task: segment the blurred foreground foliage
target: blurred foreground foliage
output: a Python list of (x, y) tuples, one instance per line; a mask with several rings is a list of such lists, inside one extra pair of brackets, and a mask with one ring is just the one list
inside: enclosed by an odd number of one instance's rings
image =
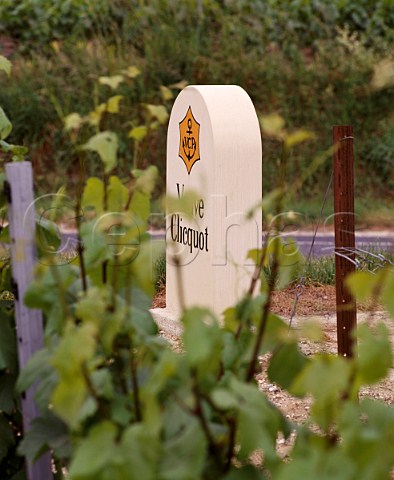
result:
[[(117, 134), (101, 123), (101, 115), (108, 115), (119, 103), (110, 97), (103, 107), (82, 115), (75, 114), (64, 119), (66, 130), (70, 128), (73, 148), (83, 168), (87, 154), (96, 156), (102, 172), (98, 176), (86, 178), (81, 167), (79, 196), (74, 199), (62, 193), (53, 200), (53, 209), (72, 208), (77, 218), (78, 238), (75, 256), (64, 257), (51, 240), (41, 255), (34, 280), (23, 299), (29, 307), (42, 310), (45, 317), (45, 347), (36, 353), (23, 371), (18, 373), (12, 302), (0, 302), (0, 478), (5, 479), (24, 479), (23, 457), (33, 461), (49, 449), (53, 455), (56, 479), (85, 480), (170, 480), (317, 479), (365, 480), (389, 479), (394, 463), (394, 415), (392, 407), (367, 397), (358, 402), (358, 389), (385, 379), (393, 365), (392, 349), (386, 325), (362, 325), (355, 334), (359, 343), (358, 354), (352, 360), (321, 353), (308, 358), (300, 351), (297, 331), (290, 330), (283, 319), (269, 311), (273, 285), (283, 289), (298, 275), (304, 261), (294, 243), (281, 238), (282, 224), (281, 206), (288, 191), (284, 177), (285, 164), (294, 146), (308, 137), (304, 131), (289, 134), (275, 118), (262, 119), (263, 131), (280, 141), (284, 150), (280, 167), (280, 182), (274, 194), (263, 199), (261, 206), (271, 232), (262, 248), (245, 253), (256, 265), (249, 291), (219, 319), (208, 308), (186, 308), (181, 317), (181, 348), (173, 348), (160, 334), (149, 310), (156, 280), (153, 270), (157, 255), (147, 233), (150, 201), (158, 174), (156, 166), (132, 170), (126, 179), (114, 175), (120, 158)], [(313, 399), (309, 417), (304, 424), (295, 424), (259, 390), (255, 376), (262, 371), (261, 359), (266, 357), (268, 379), (295, 397)], [(384, 269), (374, 276), (362, 271), (348, 281), (356, 297), (380, 299), (393, 317), (394, 270)], [(36, 399), (40, 412), (27, 433), (21, 436), (20, 394), (37, 382)], [(2, 289), (10, 288), (9, 262), (5, 259), (1, 262)], [(280, 454), (277, 442), (292, 439), (286, 459)], [(78, 128), (94, 129), (88, 137), (79, 137)], [(272, 281), (268, 282), (264, 271), (269, 265)], [(0, 131), (5, 131), (9, 121), (1, 120)], [(117, 82), (115, 78), (100, 80), (107, 85)], [(99, 115), (96, 132), (91, 123)], [(311, 164), (316, 169), (324, 156)], [(314, 339), (322, 335), (315, 326)], [(160, 118), (160, 110), (150, 108)]]
[[(81, 116), (101, 107), (109, 91), (121, 98), (118, 114), (100, 117), (108, 128), (118, 133), (119, 158), (116, 174), (123, 175), (138, 161), (140, 166), (157, 165), (161, 176), (154, 197), (164, 190), (166, 120), (152, 130), (147, 105), (160, 105), (169, 112), (175, 96), (185, 84), (239, 84), (249, 93), (259, 114), (277, 113), (285, 118), (290, 129), (300, 125), (315, 132), (315, 140), (292, 152), (287, 173), (290, 182), (307, 167), (308, 159), (331, 144), (331, 125), (336, 124), (352, 124), (357, 138), (357, 190), (364, 197), (392, 198), (392, 146), (394, 135), (392, 108), (394, 102), (392, 45), (394, 21), (394, 10), (391, 0), (329, 0), (189, 0), (181, 2), (174, 0), (102, 0), (95, 2), (84, 0), (25, 0), (17, 2), (5, 0), (0, 5), (0, 45), (10, 43), (15, 66), (12, 79), (2, 81), (0, 103), (13, 122), (12, 143), (29, 146), (39, 191), (45, 192), (50, 185), (56, 189), (66, 183), (69, 190), (77, 185), (78, 157), (74, 151), (68, 133), (63, 130), (64, 118), (75, 111), (75, 104)], [(270, 191), (275, 184), (280, 152), (278, 143), (266, 138), (264, 142), (264, 192)], [(304, 184), (303, 193), (292, 200), (292, 207), (305, 197), (312, 206), (328, 178), (328, 166), (323, 166)], [(96, 175), (99, 164), (93, 161), (88, 165), (88, 174)], [(124, 74), (130, 68), (141, 72), (137, 77)], [(113, 80), (98, 84), (99, 77), (106, 77)], [(116, 81), (118, 75), (126, 76), (126, 81)]]

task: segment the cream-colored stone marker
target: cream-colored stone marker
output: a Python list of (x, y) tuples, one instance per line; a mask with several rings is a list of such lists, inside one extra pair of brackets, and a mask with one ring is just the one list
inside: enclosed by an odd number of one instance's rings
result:
[(181, 279), (185, 305), (209, 307), (218, 315), (242, 297), (249, 285), (253, 268), (252, 262), (246, 259), (248, 250), (262, 247), (261, 214), (258, 208), (251, 218), (246, 218), (246, 213), (260, 202), (262, 194), (262, 159), (261, 138), (258, 119), (250, 97), (241, 87), (230, 85), (209, 85), (205, 86), (188, 86), (178, 96), (174, 104), (169, 122), (167, 142), (167, 197), (181, 197), (190, 191), (197, 192), (197, 197), (188, 216), (183, 212), (167, 212), (167, 247), (166, 300), (167, 306), (162, 315), (173, 319), (179, 317), (181, 310), (179, 280)]

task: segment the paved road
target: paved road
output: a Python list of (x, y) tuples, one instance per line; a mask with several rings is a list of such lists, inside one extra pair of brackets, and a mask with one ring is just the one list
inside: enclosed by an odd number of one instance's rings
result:
[[(387, 231), (360, 231), (356, 233), (356, 247), (375, 252), (378, 251), (385, 252), (394, 250), (394, 233)], [(334, 232), (320, 232), (316, 237), (312, 253), (314, 257), (328, 256), (334, 253)], [(284, 237), (291, 237), (295, 239), (301, 251), (305, 256), (309, 254), (313, 237), (313, 231), (297, 231), (283, 234)], [(64, 232), (62, 235), (62, 244), (64, 245), (68, 242), (67, 249), (73, 249), (76, 245), (76, 237), (74, 232)], [(165, 236), (165, 231), (152, 232), (152, 237), (156, 240), (164, 240)]]
[[(356, 233), (356, 247), (364, 250), (376, 252), (376, 251), (385, 252), (392, 251), (394, 247), (394, 233), (386, 231), (361, 231)], [(313, 256), (318, 257), (332, 255), (334, 252), (334, 233), (319, 233), (316, 237), (313, 248), (312, 253)], [(313, 237), (313, 232), (296, 232), (289, 235), (295, 239), (303, 255), (308, 255), (310, 250)]]

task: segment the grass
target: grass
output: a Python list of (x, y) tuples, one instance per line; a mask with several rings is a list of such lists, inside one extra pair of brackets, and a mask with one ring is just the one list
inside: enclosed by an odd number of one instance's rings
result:
[[(304, 283), (306, 286), (313, 285), (335, 285), (335, 260), (334, 256), (322, 256), (324, 257), (312, 258), (305, 268), (300, 268), (299, 277), (294, 281), (294, 285), (300, 282), (304, 277)], [(369, 271), (375, 271), (379, 264), (389, 264), (389, 262), (394, 262), (394, 252), (376, 250), (370, 250), (371, 256), (361, 254), (357, 257), (359, 264), (356, 270)], [(156, 290), (161, 290), (166, 283), (166, 267), (165, 252), (157, 258), (155, 264), (156, 280)], [(264, 273), (269, 280), (270, 275), (270, 269), (265, 269)]]

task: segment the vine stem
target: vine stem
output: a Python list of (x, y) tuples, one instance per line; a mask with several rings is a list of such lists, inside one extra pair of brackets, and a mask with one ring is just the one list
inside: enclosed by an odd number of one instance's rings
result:
[(131, 375), (133, 390), (133, 396), (135, 412), (137, 421), (142, 421), (141, 405), (139, 391), (139, 386), (137, 372), (135, 355), (133, 351), (134, 349), (132, 340), (130, 340), (130, 367)]
[[(142, 419), (141, 403), (140, 399), (139, 386), (137, 371), (137, 364), (134, 349), (133, 335), (130, 332), (129, 337), (130, 342), (129, 353), (130, 351), (129, 364), (132, 384), (133, 390), (133, 398), (135, 413), (137, 421), (141, 421)], [(127, 264), (127, 270), (125, 284), (125, 292), (126, 312), (126, 316), (130, 316), (131, 314), (132, 295), (131, 268), (130, 264)]]
[[(279, 263), (278, 265), (279, 249), (279, 241), (275, 241), (273, 256), (273, 263), (271, 279), (268, 290), (268, 297), (263, 307), (262, 316), (258, 329), (251, 359), (246, 374), (246, 382), (250, 382), (254, 377), (259, 354), (263, 341), (270, 312), (272, 299), (272, 295), (275, 285), (278, 273)], [(281, 215), (284, 192), (285, 192), (286, 165), (289, 151), (283, 142), (282, 148), (282, 152), (280, 164), (279, 181), (279, 191), (283, 193), (278, 196), (277, 200), (275, 204), (274, 231), (277, 236), (281, 229)], [(265, 254), (267, 250), (268, 238), (264, 247)], [(263, 256), (260, 262), (262, 268), (265, 255)], [(255, 288), (252, 280), (251, 287)]]
[(202, 408), (202, 397), (199, 388), (197, 380), (197, 375), (195, 370), (192, 370), (193, 388), (192, 388), (195, 400), (195, 406), (194, 413), (198, 420), (206, 438), (210, 449), (214, 457), (215, 461), (219, 468), (221, 468), (222, 464), (217, 446), (210, 430)]
[(82, 197), (84, 178), (84, 167), (83, 158), (80, 156), (79, 181), (78, 190), (77, 194), (76, 211), (75, 220), (76, 218), (77, 236), (77, 249), (81, 274), (82, 286), (85, 295), (87, 291), (87, 280), (85, 264), (84, 259), (84, 248), (80, 230), (81, 230), (81, 222), (82, 214), (81, 216), (82, 206)]
[(87, 387), (88, 390), (91, 396), (96, 400), (98, 408), (99, 413), (102, 418), (108, 418), (108, 412), (101, 401), (100, 397), (95, 388), (91, 380), (87, 367), (85, 363), (83, 363), (82, 366), (82, 371)]

